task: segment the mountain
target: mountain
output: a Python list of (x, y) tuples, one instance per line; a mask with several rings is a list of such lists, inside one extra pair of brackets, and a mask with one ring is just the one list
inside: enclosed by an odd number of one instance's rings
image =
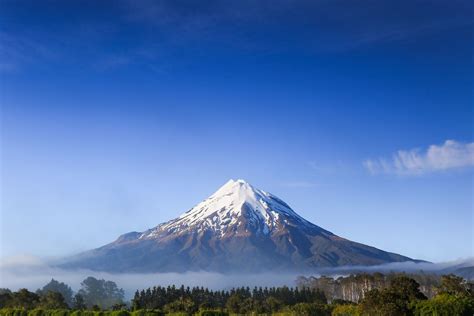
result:
[(176, 272), (201, 270), (223, 272), (292, 271), (298, 272), (311, 271), (318, 267), (332, 267), (346, 265), (375, 265), (391, 262), (414, 261), (410, 258), (351, 241), (338, 236), (308, 221), (300, 216), (285, 202), (271, 194), (256, 188), (243, 180), (230, 180), (212, 195), (179, 217), (143, 232), (133, 232), (122, 235), (115, 241), (102, 247), (75, 256), (62, 263), (62, 267), (73, 268), (84, 268), (112, 272)]
[(464, 259), (456, 261), (456, 263), (452, 264), (445, 268), (438, 271), (439, 274), (454, 274), (458, 276), (460, 276), (466, 279), (467, 280), (474, 280), (474, 258), (466, 258), (468, 259)]

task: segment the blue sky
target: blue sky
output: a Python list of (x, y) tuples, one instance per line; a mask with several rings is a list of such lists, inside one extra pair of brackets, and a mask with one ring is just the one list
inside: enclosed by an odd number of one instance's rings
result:
[(473, 21), (471, 1), (272, 1), (2, 1), (0, 7), (1, 171), (1, 257), (28, 254), (39, 256), (60, 256), (100, 246), (131, 230), (142, 231), (179, 215), (215, 191), (230, 178), (241, 178), (284, 199), (303, 217), (343, 237), (416, 258), (439, 262), (473, 256), (473, 171), (474, 159), (472, 98), (473, 78), (472, 52)]

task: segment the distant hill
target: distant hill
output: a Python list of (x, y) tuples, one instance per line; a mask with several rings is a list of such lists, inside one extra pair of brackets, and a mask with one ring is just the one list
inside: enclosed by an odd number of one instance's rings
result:
[(467, 280), (474, 280), (474, 266), (470, 266), (472, 267), (465, 267), (459, 268), (453, 271), (452, 273), (462, 277), (466, 279)]

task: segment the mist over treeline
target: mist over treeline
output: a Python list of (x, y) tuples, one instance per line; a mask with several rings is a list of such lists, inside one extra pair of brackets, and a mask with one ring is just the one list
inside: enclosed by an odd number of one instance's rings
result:
[(165, 286), (170, 285), (203, 286), (214, 290), (229, 289), (234, 287), (275, 286), (294, 286), (298, 273), (278, 273), (272, 272), (253, 274), (227, 274), (204, 271), (192, 271), (181, 273), (112, 273), (79, 269), (63, 269), (56, 267), (49, 262), (36, 257), (25, 256), (11, 259), (0, 264), (0, 288), (8, 288), (12, 290), (17, 290), (24, 288), (34, 291), (43, 286), (53, 278), (68, 284), (73, 290), (78, 291), (83, 280), (89, 276), (99, 279), (112, 280), (124, 289), (126, 299), (131, 299), (137, 289), (141, 289), (158, 285)]
[[(443, 277), (439, 271), (446, 271), (452, 264), (431, 264), (427, 263), (368, 267), (352, 267), (329, 269), (321, 269), (319, 275), (305, 276), (289, 273), (227, 274), (204, 272), (136, 274), (115, 274), (82, 270), (69, 270), (59, 269), (39, 261), (28, 260), (1, 264), (0, 290), (0, 316), (35, 316), (39, 315), (7, 314), (15, 310), (43, 310), (41, 316), (59, 316), (47, 314), (48, 310), (86, 311), (92, 313), (96, 310), (126, 310), (132, 313), (145, 310), (152, 311), (152, 316), (174, 311), (188, 314), (211, 309), (225, 313), (232, 312), (291, 313), (288, 315), (329, 315), (344, 310), (346, 315), (361, 315), (360, 310), (375, 309), (380, 311), (392, 306), (393, 301), (401, 303), (396, 308), (407, 311), (408, 304), (430, 310), (436, 306), (449, 310), (445, 315), (464, 315), (458, 311), (467, 310), (474, 305), (472, 283), (455, 276)], [(406, 273), (389, 272), (393, 269), (411, 271)], [(405, 291), (412, 291), (412, 297), (406, 297)], [(92, 314), (72, 316), (106, 316)], [(419, 270), (427, 267), (425, 273)]]
[(89, 276), (81, 282), (81, 288), (75, 293), (68, 284), (53, 279), (41, 288), (37, 289), (34, 293), (24, 288), (14, 292), (7, 288), (0, 288), (0, 308), (9, 307), (19, 307), (27, 309), (41, 308), (50, 309), (82, 309), (91, 308), (110, 309), (116, 305), (125, 306), (124, 294), (124, 290), (118, 287), (114, 281), (99, 279)]
[[(295, 281), (303, 274), (294, 272), (270, 272), (254, 274), (250, 273), (242, 274), (222, 273), (202, 271), (193, 271), (182, 273), (112, 273), (78, 269), (77, 270), (56, 268), (50, 261), (30, 256), (22, 256), (2, 260), (0, 264), (0, 287), (16, 290), (26, 288), (32, 291), (42, 287), (53, 278), (66, 283), (75, 291), (79, 291), (81, 282), (89, 276), (99, 279), (112, 280), (118, 284), (124, 291), (126, 299), (131, 299), (137, 289), (141, 289), (158, 285), (163, 286), (174, 285), (197, 286), (217, 290), (245, 287), (265, 286), (270, 287), (287, 286), (291, 287), (296, 285)], [(451, 273), (458, 274), (451, 267), (463, 266), (470, 267), (474, 265), (474, 259), (434, 264), (425, 262), (419, 263), (397, 263), (374, 266), (357, 266), (320, 269), (303, 275), (307, 277), (313, 276), (317, 277), (322, 275), (339, 277), (355, 274), (381, 272), (385, 274), (400, 271), (416, 274), (422, 270), (429, 274), (444, 274)], [(461, 275), (469, 280), (469, 274)]]

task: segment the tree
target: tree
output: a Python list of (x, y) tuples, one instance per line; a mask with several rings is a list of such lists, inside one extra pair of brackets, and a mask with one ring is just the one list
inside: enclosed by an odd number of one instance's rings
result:
[(393, 316), (402, 315), (404, 311), (395, 303), (396, 299), (392, 297), (388, 291), (384, 290), (373, 289), (367, 292), (364, 297), (360, 304), (360, 308), (364, 315), (372, 316), (381, 315)]
[(332, 311), (332, 316), (357, 316), (361, 315), (360, 312), (359, 308), (357, 305), (349, 304), (345, 304), (341, 305), (336, 305)]
[(232, 294), (228, 299), (226, 303), (226, 306), (227, 308), (230, 312), (238, 314), (241, 313), (242, 305), (244, 299), (241, 294), (236, 293), (234, 294)]
[(329, 315), (331, 314), (327, 307), (327, 305), (316, 303), (299, 303), (294, 305), (291, 309), (297, 314), (295, 315), (306, 316), (317, 316), (315, 315), (322, 316)]
[(265, 301), (264, 305), (268, 311), (268, 312), (272, 313), (276, 312), (280, 310), (282, 306), (282, 304), (279, 300), (272, 296), (269, 296)]
[(124, 293), (123, 289), (118, 288), (115, 282), (95, 279), (94, 277), (87, 277), (81, 284), (81, 288), (78, 293), (83, 297), (85, 304), (89, 307), (96, 305), (103, 309), (111, 308), (114, 304), (123, 303)]
[(122, 303), (117, 303), (112, 306), (111, 309), (115, 311), (123, 310), (127, 308), (127, 305), (125, 303), (121, 302)]
[(76, 310), (83, 310), (87, 308), (87, 307), (84, 300), (83, 296), (80, 294), (78, 293), (74, 296), (73, 301), (73, 309)]
[(100, 306), (99, 306), (95, 304), (91, 306), (91, 310), (94, 311), (100, 311), (101, 310)]
[(466, 316), (470, 316), (474, 315), (474, 299), (471, 297), (460, 295), (455, 295), (443, 293), (436, 296), (430, 300), (416, 302), (414, 310), (414, 315), (430, 315), (449, 316), (453, 315)]
[(12, 299), (9, 307), (14, 307), (28, 309), (34, 309), (39, 304), (40, 298), (38, 295), (25, 289), (21, 289), (17, 292), (12, 293)]
[(408, 301), (413, 300), (422, 300), (427, 298), (419, 289), (419, 284), (413, 279), (406, 276), (400, 275), (402, 276), (396, 276), (391, 282), (390, 286), (388, 290), (393, 294), (404, 300)]
[(440, 285), (437, 289), (439, 294), (464, 295), (468, 295), (470, 294), (468, 289), (467, 282), (461, 277), (459, 277), (453, 274), (448, 274), (450, 275), (443, 275), (441, 278), (441, 283)]
[(10, 307), (8, 306), (11, 305), (12, 299), (12, 293), (10, 290), (6, 289), (0, 289), (0, 308)]
[(189, 298), (181, 298), (173, 302), (169, 303), (164, 306), (164, 311), (168, 313), (183, 312), (187, 313), (188, 314), (192, 314), (197, 311), (195, 303)]
[(48, 291), (60, 293), (63, 297), (65, 302), (68, 306), (72, 306), (73, 302), (73, 292), (71, 288), (66, 284), (62, 282), (58, 282), (57, 280), (51, 279), (51, 281), (36, 292), (41, 296), (46, 295)]
[(40, 307), (46, 309), (67, 309), (68, 307), (61, 293), (56, 292), (52, 291), (47, 291), (45, 295), (44, 293), (40, 298)]
[(409, 315), (412, 313), (413, 305), (409, 303), (420, 300), (424, 300), (427, 298), (419, 291), (419, 284), (414, 280), (402, 275), (393, 278), (389, 287), (381, 290), (376, 289), (368, 291), (365, 296), (360, 305), (363, 312), (363, 314), (372, 315), (388, 315), (386, 316), (395, 315), (393, 316), (402, 315)]

